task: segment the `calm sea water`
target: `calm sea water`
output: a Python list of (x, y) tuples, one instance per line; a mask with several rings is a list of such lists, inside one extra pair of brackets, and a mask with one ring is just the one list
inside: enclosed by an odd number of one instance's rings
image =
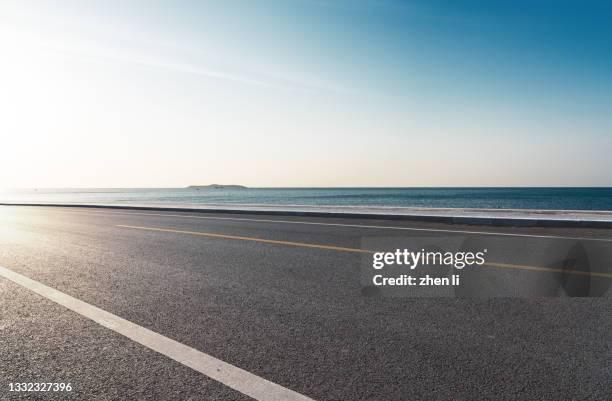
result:
[(612, 188), (264, 188), (242, 189), (192, 189), (160, 188), (158, 189), (80, 189), (24, 190), (0, 192), (0, 202), (55, 203), (156, 204), (208, 204), (212, 203), (241, 204), (296, 205), (396, 206), (413, 207), (541, 209), (562, 210), (603, 210), (612, 211)]

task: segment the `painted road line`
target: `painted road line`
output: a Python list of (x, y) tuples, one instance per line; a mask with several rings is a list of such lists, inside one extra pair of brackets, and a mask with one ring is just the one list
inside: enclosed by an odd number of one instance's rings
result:
[[(290, 224), (356, 228), (371, 229), (428, 232), (432, 232), (473, 235), (482, 235), (550, 239), (557, 239), (583, 241), (612, 242), (612, 238), (567, 237), (563, 236), (526, 234), (495, 232), (442, 229), (407, 227), (356, 224), (330, 223), (303, 221), (264, 219), (228, 217), (201, 216), (189, 214), (172, 214), (160, 213), (138, 212), (119, 212), (103, 210), (67, 210), (51, 209), (55, 212), (64, 213), (87, 214), (102, 214), (133, 215), (186, 218), (208, 220), (218, 220), (256, 222), (278, 224)], [(39, 206), (47, 211), (53, 207)], [(230, 210), (227, 214), (231, 214)]]
[(117, 227), (142, 230), (163, 232), (183, 234), (219, 238), (247, 241), (290, 246), (340, 251), (344, 252), (365, 253), (371, 254), (373, 251), (356, 248), (352, 248), (333, 246), (328, 245), (307, 243), (286, 241), (274, 240), (250, 237), (239, 236), (205, 232), (180, 230), (163, 228), (122, 225), (116, 225)]
[(612, 273), (598, 272), (588, 272), (576, 270), (568, 270), (552, 268), (524, 265), (511, 264), (491, 262), (486, 262), (481, 266), (512, 269), (521, 270), (525, 270), (537, 272), (542, 272), (555, 273), (577, 275), (582, 276), (586, 276), (599, 277), (612, 279)]
[[(116, 225), (117, 227), (141, 230), (191, 235), (218, 238), (237, 240), (250, 241), (271, 244), (293, 246), (298, 247), (320, 249), (367, 254), (373, 254), (377, 251), (355, 248), (349, 248), (318, 244), (272, 240), (253, 237), (249, 237), (230, 235), (215, 233), (181, 230), (169, 228), (150, 227), (121, 225)], [(607, 278), (612, 278), (612, 274), (603, 272), (589, 272), (559, 269), (553, 268), (523, 265), (492, 262), (487, 262), (479, 267), (492, 267), (507, 268), (519, 270), (525, 270), (541, 272), (560, 273), (574, 275), (584, 275)]]
[(0, 266), (0, 276), (5, 278), (85, 317), (140, 344), (172, 359), (256, 400), (267, 401), (308, 401), (313, 399), (286, 388), (190, 347), (131, 322), (115, 315), (13, 271), (4, 267)]

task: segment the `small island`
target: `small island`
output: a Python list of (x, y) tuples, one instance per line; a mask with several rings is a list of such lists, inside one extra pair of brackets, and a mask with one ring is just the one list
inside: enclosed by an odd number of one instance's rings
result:
[(193, 189), (197, 190), (204, 189), (247, 189), (247, 187), (240, 185), (229, 185), (215, 184), (212, 184), (208, 185), (192, 185), (187, 187), (187, 189)]

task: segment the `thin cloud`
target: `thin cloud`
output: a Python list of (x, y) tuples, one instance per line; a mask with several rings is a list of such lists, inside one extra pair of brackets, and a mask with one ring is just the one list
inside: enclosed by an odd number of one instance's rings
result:
[(93, 51), (88, 49), (95, 46), (83, 46), (73, 47), (51, 42), (41, 42), (36, 45), (46, 49), (74, 56), (120, 63), (126, 63), (139, 66), (156, 68), (188, 74), (196, 75), (211, 79), (219, 80), (263, 88), (307, 92), (331, 92), (349, 94), (353, 92), (336, 86), (318, 84), (259, 74), (241, 74), (213, 69), (200, 65), (167, 61), (161, 58), (144, 55), (115, 53), (111, 50), (97, 49)]

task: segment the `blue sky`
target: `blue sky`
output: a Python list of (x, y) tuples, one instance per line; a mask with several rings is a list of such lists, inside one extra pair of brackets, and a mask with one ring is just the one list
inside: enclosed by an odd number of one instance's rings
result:
[(8, 116), (0, 120), (5, 155), (0, 162), (0, 187), (86, 186), (178, 186), (216, 182), (263, 186), (612, 186), (612, 47), (611, 6), (605, 2), (363, 1), (302, 0), (286, 1), (110, 1), (1, 2), (0, 9), (0, 50), (4, 56), (0, 69), (0, 106)]

